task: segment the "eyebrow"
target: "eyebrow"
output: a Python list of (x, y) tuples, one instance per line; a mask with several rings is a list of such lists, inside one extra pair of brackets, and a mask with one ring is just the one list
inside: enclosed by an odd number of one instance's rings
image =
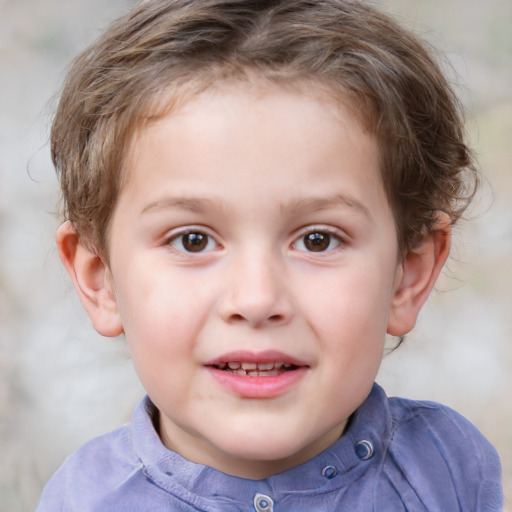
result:
[(203, 198), (199, 197), (195, 198), (179, 197), (166, 197), (166, 198), (154, 201), (149, 204), (142, 210), (142, 214), (151, 213), (171, 209), (183, 210), (195, 213), (201, 213), (206, 209), (213, 206), (219, 207), (218, 202), (208, 198)]
[(359, 200), (350, 196), (342, 194), (335, 194), (331, 196), (311, 197), (299, 198), (292, 201), (288, 207), (292, 213), (305, 210), (314, 212), (321, 211), (341, 206), (344, 206), (354, 210), (366, 217), (371, 218), (370, 210)]
[[(317, 212), (341, 206), (345, 206), (358, 212), (367, 218), (371, 217), (370, 211), (362, 202), (355, 198), (342, 194), (335, 194), (331, 196), (309, 197), (303, 197), (294, 199), (287, 204), (280, 204), (281, 212), (289, 211), (293, 214), (303, 211)], [(171, 209), (182, 210), (199, 214), (212, 208), (222, 209), (222, 201), (204, 197), (168, 197), (149, 203), (142, 211), (142, 215)]]

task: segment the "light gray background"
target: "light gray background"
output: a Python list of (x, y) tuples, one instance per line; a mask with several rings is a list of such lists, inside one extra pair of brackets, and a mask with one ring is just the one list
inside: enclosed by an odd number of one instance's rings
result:
[[(133, 3), (129, 0), (0, 0), (0, 512), (31, 511), (35, 506), (42, 486), (68, 453), (88, 439), (129, 420), (131, 409), (142, 394), (122, 340), (102, 339), (93, 332), (58, 261), (54, 243), (57, 186), (50, 160), (47, 140), (52, 108), (51, 97), (58, 89), (70, 59), (112, 19)], [(379, 379), (390, 394), (440, 401), (459, 410), (477, 425), (497, 447), (504, 463), (505, 485), (510, 501), (512, 480), (512, 222), (512, 2), (508, 0), (387, 0), (379, 2), (446, 52), (457, 73), (460, 93), (469, 110), (468, 127), (489, 184), (475, 208), (473, 223), (463, 224), (456, 233), (454, 257), (421, 317), (418, 327), (399, 350), (384, 359)]]

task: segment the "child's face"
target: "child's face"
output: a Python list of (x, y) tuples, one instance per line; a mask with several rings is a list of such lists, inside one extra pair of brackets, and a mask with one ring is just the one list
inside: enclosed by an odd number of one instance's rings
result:
[[(263, 477), (302, 463), (340, 438), (350, 415), (366, 397), (379, 368), (387, 327), (393, 316), (393, 300), (401, 275), (394, 221), (380, 178), (378, 148), (375, 138), (362, 130), (355, 118), (326, 101), (277, 89), (255, 96), (234, 87), (222, 92), (207, 91), (173, 114), (144, 129), (133, 144), (128, 181), (122, 192), (112, 220), (110, 266), (118, 311), (135, 366), (145, 388), (160, 411), (160, 431), (163, 442), (191, 460), (210, 465), (225, 472), (251, 478)], [(248, 372), (235, 369), (241, 364)]]

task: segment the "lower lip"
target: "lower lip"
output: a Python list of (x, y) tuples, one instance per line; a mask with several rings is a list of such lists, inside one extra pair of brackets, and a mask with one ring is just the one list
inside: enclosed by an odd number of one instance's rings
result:
[(307, 367), (301, 367), (297, 369), (285, 372), (279, 375), (269, 376), (245, 376), (232, 373), (228, 371), (222, 370), (212, 367), (208, 367), (208, 369), (219, 384), (230, 392), (243, 398), (257, 398), (262, 399), (269, 398), (273, 398), (283, 394), (299, 382), (306, 375)]

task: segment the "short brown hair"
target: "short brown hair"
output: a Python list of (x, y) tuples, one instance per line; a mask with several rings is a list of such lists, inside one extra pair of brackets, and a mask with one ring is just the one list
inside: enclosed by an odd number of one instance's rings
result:
[(432, 226), (437, 211), (447, 212), (453, 223), (461, 216), (475, 192), (478, 179), (471, 153), (465, 142), (460, 104), (427, 45), (386, 15), (360, 0), (147, 0), (139, 3), (127, 14), (112, 24), (101, 38), (75, 60), (65, 83), (51, 133), (52, 158), (61, 181), (64, 216), (71, 220), (80, 235), (108, 261), (108, 237), (110, 221), (122, 183), (126, 155), (135, 131), (145, 120), (164, 114), (167, 107), (160, 100), (180, 101), (179, 94), (223, 80), (252, 75), (280, 84), (305, 83), (321, 84), (345, 100), (367, 129), (377, 137), (381, 150), (383, 183), (395, 218), (400, 249), (404, 255)]

